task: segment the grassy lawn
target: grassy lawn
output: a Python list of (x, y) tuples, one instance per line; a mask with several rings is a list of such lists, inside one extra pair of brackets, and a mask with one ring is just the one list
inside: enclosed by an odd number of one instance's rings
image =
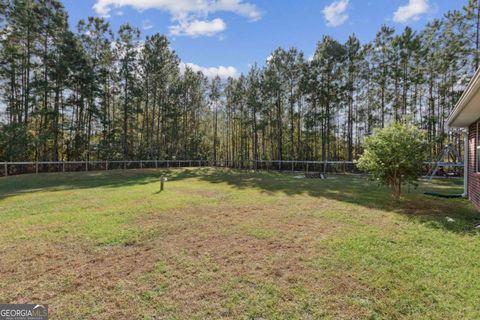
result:
[(480, 234), (473, 227), (480, 219), (480, 215), (468, 201), (461, 199), (445, 199), (423, 196), (424, 190), (461, 193), (463, 182), (448, 180), (421, 184), (418, 190), (411, 189), (398, 205), (391, 201), (388, 191), (362, 177), (334, 176), (329, 180), (297, 179), (292, 174), (244, 172), (203, 168), (165, 171), (169, 179), (163, 192), (158, 192), (160, 171), (142, 170), (14, 176), (0, 179), (0, 303), (48, 303), (52, 319), (360, 319), (480, 319)]

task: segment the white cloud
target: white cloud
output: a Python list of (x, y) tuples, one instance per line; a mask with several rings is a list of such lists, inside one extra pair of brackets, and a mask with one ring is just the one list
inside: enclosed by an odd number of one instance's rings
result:
[(191, 69), (196, 72), (200, 71), (207, 77), (211, 79), (216, 77), (218, 75), (222, 80), (226, 80), (230, 77), (235, 78), (238, 76), (238, 72), (236, 68), (232, 66), (205, 67), (200, 66), (192, 63), (180, 63), (180, 69), (183, 73), (188, 66)]
[(341, 25), (347, 21), (349, 17), (346, 13), (349, 4), (349, 0), (338, 0), (325, 7), (322, 12), (326, 21), (328, 26), (336, 27)]
[(225, 30), (226, 26), (225, 22), (221, 18), (217, 18), (212, 20), (201, 20), (183, 21), (179, 21), (177, 25), (170, 26), (169, 29), (171, 34), (177, 36), (189, 36), (193, 37), (204, 36), (212, 36), (217, 33)]
[(150, 20), (144, 20), (142, 23), (142, 29), (144, 30), (148, 30), (153, 28), (154, 26)]
[[(207, 15), (218, 12), (229, 12), (244, 16), (253, 21), (260, 19), (261, 13), (255, 5), (241, 0), (96, 0), (93, 8), (98, 15), (109, 17), (112, 9), (128, 6), (132, 7), (140, 11), (150, 9), (155, 9), (168, 12), (171, 16), (172, 20), (175, 24), (170, 27), (172, 34), (177, 35), (199, 36), (204, 35), (210, 36), (215, 33), (222, 31), (227, 27), (221, 19), (206, 20)], [(204, 33), (200, 32), (204, 29)]]
[(407, 4), (398, 8), (395, 12), (393, 18), (394, 21), (400, 23), (406, 23), (412, 21), (416, 21), (420, 19), (421, 15), (427, 13), (431, 8), (427, 0), (409, 0)]
[(254, 4), (247, 3), (242, 0), (97, 0), (93, 7), (97, 14), (102, 15), (108, 15), (112, 8), (116, 8), (126, 6), (130, 6), (136, 8), (137, 10), (156, 9), (170, 12), (174, 16), (178, 18), (179, 17), (191, 14), (204, 14), (204, 15), (220, 11), (231, 12), (256, 20), (260, 18), (260, 12)]

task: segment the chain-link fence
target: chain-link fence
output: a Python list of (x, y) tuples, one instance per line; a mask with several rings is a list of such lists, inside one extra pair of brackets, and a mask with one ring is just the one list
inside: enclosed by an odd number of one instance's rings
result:
[[(355, 162), (347, 161), (307, 161), (285, 160), (219, 160), (215, 162), (207, 160), (136, 160), (134, 161), (111, 160), (107, 161), (64, 161), (16, 162), (0, 162), (0, 176), (5, 176), (23, 174), (34, 174), (52, 172), (105, 171), (112, 170), (170, 168), (191, 167), (207, 167), (205, 166), (255, 170), (276, 171), (306, 172), (304, 173), (317, 172), (333, 174), (358, 173), (363, 173), (357, 167)], [(439, 163), (436, 177), (463, 177), (463, 163)], [(435, 164), (435, 162), (424, 162), (423, 174), (427, 175), (428, 173)]]

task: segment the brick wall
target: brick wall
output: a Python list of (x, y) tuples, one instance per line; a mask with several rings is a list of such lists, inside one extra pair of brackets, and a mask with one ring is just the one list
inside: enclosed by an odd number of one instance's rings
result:
[(475, 123), (470, 126), (469, 133), (469, 150), (468, 173), (469, 177), (468, 186), (468, 191), (470, 200), (476, 205), (479, 210), (480, 208), (480, 173), (478, 173), (476, 169), (477, 135), (477, 123)]

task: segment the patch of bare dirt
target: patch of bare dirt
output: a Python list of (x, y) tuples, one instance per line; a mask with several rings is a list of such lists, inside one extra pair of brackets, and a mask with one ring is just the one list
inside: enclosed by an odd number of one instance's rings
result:
[(84, 291), (110, 291), (121, 281), (133, 281), (140, 275), (153, 270), (157, 261), (158, 254), (147, 244), (143, 244), (124, 247), (112, 247), (97, 249), (88, 248), (81, 245), (61, 244), (38, 243), (36, 244), (28, 244), (20, 248), (3, 248), (0, 253), (3, 258), (0, 262), (0, 293), (1, 300), (11, 303), (30, 303), (37, 302), (50, 303), (53, 315), (59, 305), (63, 304), (62, 300), (66, 296), (75, 296)]
[[(25, 243), (21, 245), (0, 248), (0, 300), (16, 303), (37, 301), (51, 304), (52, 315), (65, 315), (65, 311), (74, 306), (80, 309), (85, 308), (85, 304), (97, 306), (93, 312), (100, 318), (124, 318), (131, 314), (144, 312), (145, 305), (162, 305), (166, 300), (172, 304), (171, 315), (187, 318), (193, 316), (236, 318), (223, 308), (222, 301), (229, 298), (225, 286), (238, 280), (249, 281), (254, 289), (256, 283), (272, 283), (281, 290), (282, 299), (286, 302), (294, 300), (293, 286), (302, 286), (315, 295), (327, 290), (334, 290), (336, 294), (353, 290), (355, 285), (353, 281), (341, 281), (331, 287), (325, 285), (323, 275), (307, 264), (318, 255), (317, 242), (336, 230), (329, 221), (299, 214), (292, 218), (291, 213), (285, 210), (286, 204), (281, 203), (235, 207), (224, 205), (177, 209), (144, 216), (131, 226), (143, 230), (148, 236), (144, 240), (129, 246), (97, 247), (75, 240), (70, 243)], [(261, 239), (245, 233), (238, 226), (251, 225), (258, 230), (273, 230), (272, 236)], [(342, 314), (361, 314), (354, 306), (343, 306)], [(159, 275), (156, 268), (160, 262), (165, 265), (166, 273)], [(145, 301), (144, 292), (154, 292), (153, 296)], [(168, 318), (168, 314), (156, 314), (156, 318)], [(151, 276), (151, 281), (141, 280), (146, 276)]]
[(177, 188), (179, 189), (175, 189), (175, 193), (182, 194), (200, 196), (198, 197), (213, 198), (223, 198), (227, 197), (230, 193), (221, 190), (217, 190), (207, 189), (208, 190), (200, 189), (195, 189)]

